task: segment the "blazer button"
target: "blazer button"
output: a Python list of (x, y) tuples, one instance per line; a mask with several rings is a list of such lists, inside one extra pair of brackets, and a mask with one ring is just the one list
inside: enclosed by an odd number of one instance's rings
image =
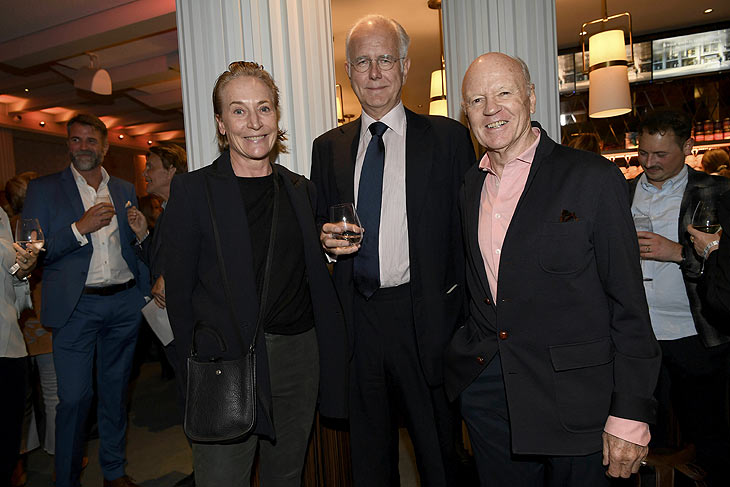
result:
[(501, 340), (504, 340), (508, 338), (508, 332), (504, 331), (500, 331), (498, 335)]
[(484, 303), (488, 304), (486, 305), (491, 305), (492, 303), (491, 299), (489, 297), (485, 297), (484, 299)]
[(476, 360), (479, 365), (484, 365), (485, 361), (484, 357), (478, 356)]

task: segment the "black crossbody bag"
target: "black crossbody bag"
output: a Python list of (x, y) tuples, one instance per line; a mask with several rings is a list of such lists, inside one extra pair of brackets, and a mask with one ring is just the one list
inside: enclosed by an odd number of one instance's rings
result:
[[(263, 321), (268, 291), (275, 239), (279, 198), (278, 175), (272, 164), (274, 188), (274, 200), (270, 233), (265, 266), (263, 283), (255, 333), (245, 355), (235, 360), (201, 360), (198, 356), (196, 346), (197, 333), (206, 330), (215, 336), (221, 352), (228, 350), (217, 328), (200, 321), (195, 324), (190, 354), (187, 360), (187, 385), (185, 407), (184, 431), (191, 440), (199, 442), (225, 443), (243, 439), (253, 431), (256, 423), (257, 398), (256, 381), (256, 340)], [(206, 180), (205, 190), (211, 217), (217, 255), (231, 321), (239, 332), (238, 336), (242, 350), (246, 350), (236, 318), (221, 247), (220, 237), (214, 214), (210, 189)]]

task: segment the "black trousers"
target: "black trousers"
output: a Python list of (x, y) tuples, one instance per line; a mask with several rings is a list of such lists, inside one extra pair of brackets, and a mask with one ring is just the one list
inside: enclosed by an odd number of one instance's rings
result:
[(657, 424), (651, 428), (652, 438), (650, 446), (655, 447), (676, 446), (667, 434), (672, 420), (671, 411), (675, 414), (679, 423), (682, 442), (695, 444), (697, 453), (697, 463), (707, 471), (709, 485), (730, 486), (730, 477), (726, 466), (730, 458), (730, 429), (728, 425), (728, 368), (730, 364), (730, 343), (710, 348), (704, 348), (698, 335), (680, 339), (659, 341), (663, 356), (658, 383), (655, 393), (659, 406)]
[(0, 391), (2, 391), (2, 400), (0, 400), (0, 487), (10, 486), (10, 479), (18, 458), (20, 449), (25, 402), (26, 378), (28, 357), (16, 358), (0, 357)]
[(456, 472), (454, 422), (456, 413), (447, 402), (443, 387), (432, 388), (427, 383), (420, 364), (412, 312), (409, 284), (393, 288), (379, 289), (368, 301), (356, 292), (354, 307), (355, 317), (355, 348), (352, 368), (350, 402), (350, 434), (354, 486), (359, 487), (386, 487), (399, 485), (398, 458), (398, 420), (403, 417), (414, 447), (421, 483), (423, 487), (454, 485)]
[(500, 357), (497, 353), (490, 363), (475, 381), (463, 391), (460, 398), (462, 414), (466, 422), (482, 487), (602, 487), (612, 485), (624, 485), (623, 480), (611, 481), (605, 476), (606, 468), (602, 466), (602, 451), (583, 456), (558, 456), (516, 455), (512, 453), (509, 418), (506, 395), (502, 374)]

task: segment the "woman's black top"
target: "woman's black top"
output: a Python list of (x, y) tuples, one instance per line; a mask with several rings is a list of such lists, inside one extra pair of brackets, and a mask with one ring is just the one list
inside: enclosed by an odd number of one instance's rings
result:
[[(302, 232), (281, 178), (279, 178), (279, 210), (267, 302), (264, 314), (263, 329), (266, 333), (290, 335), (301, 333), (314, 327), (314, 319), (304, 257)], [(273, 174), (263, 177), (237, 177), (247, 216), (253, 255), (253, 262), (257, 283), (257, 293), (260, 300), (263, 284), (264, 272), (270, 234), (274, 193)]]

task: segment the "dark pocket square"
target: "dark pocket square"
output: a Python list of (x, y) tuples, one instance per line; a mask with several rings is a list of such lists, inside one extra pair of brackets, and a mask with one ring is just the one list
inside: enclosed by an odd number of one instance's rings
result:
[(565, 209), (562, 209), (560, 217), (559, 222), (563, 222), (578, 221), (578, 218), (575, 213)]

